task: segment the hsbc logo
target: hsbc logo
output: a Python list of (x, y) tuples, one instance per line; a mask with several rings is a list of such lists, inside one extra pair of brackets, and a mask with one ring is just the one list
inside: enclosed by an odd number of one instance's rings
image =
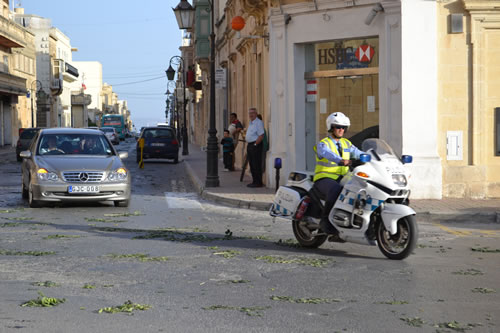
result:
[(375, 56), (375, 47), (366, 43), (356, 47), (343, 47), (338, 44), (331, 48), (318, 49), (316, 59), (318, 65), (335, 65), (335, 69), (362, 68), (366, 68), (371, 63)]

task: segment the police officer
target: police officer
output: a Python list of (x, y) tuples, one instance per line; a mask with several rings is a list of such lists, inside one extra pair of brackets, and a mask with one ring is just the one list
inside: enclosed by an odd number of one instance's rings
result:
[(327, 128), (329, 135), (320, 141), (314, 148), (316, 155), (316, 161), (315, 174), (313, 179), (315, 183), (314, 186), (322, 195), (326, 197), (326, 201), (320, 223), (320, 227), (323, 232), (333, 235), (333, 240), (338, 239), (338, 231), (328, 220), (328, 216), (342, 190), (340, 183), (341, 178), (349, 171), (349, 165), (352, 163), (350, 158), (359, 159), (362, 152), (347, 139), (343, 137), (350, 124), (349, 118), (340, 112), (336, 112), (329, 115), (326, 121)]

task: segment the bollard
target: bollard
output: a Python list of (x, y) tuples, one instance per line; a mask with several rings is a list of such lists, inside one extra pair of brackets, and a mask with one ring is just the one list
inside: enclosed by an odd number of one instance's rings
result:
[(276, 170), (276, 191), (278, 191), (279, 187), (280, 174), (280, 170), (282, 166), (282, 162), (281, 158), (275, 158), (274, 163), (274, 167)]
[(145, 140), (146, 139), (142, 138), (140, 140), (139, 138), (140, 155), (139, 168), (144, 168), (143, 153), (144, 148)]

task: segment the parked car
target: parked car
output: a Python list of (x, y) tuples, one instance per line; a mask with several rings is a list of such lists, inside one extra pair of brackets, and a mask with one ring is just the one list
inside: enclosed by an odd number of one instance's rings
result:
[(120, 144), (120, 142), (118, 134), (115, 129), (116, 128), (110, 127), (103, 127), (99, 129), (108, 137), (108, 138), (113, 144), (118, 145)]
[(88, 202), (113, 201), (115, 206), (125, 207), (129, 205), (131, 194), (131, 175), (121, 160), (129, 157), (127, 152), (117, 152), (103, 133), (97, 130), (73, 128), (52, 128), (40, 130), (35, 136), (29, 149), (21, 152), (22, 161), (22, 197), (28, 199), (30, 207), (38, 207), (51, 202)]
[(144, 138), (143, 160), (151, 158), (173, 159), (174, 163), (178, 163), (179, 143), (175, 136), (175, 130), (172, 128), (163, 126), (159, 127), (145, 127), (142, 131), (136, 146), (137, 156), (137, 161), (139, 164), (141, 151), (139, 145), (139, 140)]
[(22, 162), (22, 158), (20, 156), (20, 152), (28, 149), (29, 145), (30, 145), (32, 140), (35, 135), (40, 129), (41, 128), (22, 128), (20, 129), (19, 130), (19, 138), (16, 145), (16, 158), (18, 162)]

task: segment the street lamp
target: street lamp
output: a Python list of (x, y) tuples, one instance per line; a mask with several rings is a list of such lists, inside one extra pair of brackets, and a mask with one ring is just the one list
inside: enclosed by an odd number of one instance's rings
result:
[[(175, 84), (173, 81), (168, 81), (167, 87), (167, 91), (165, 94), (167, 95), (167, 99), (169, 102), (167, 103), (167, 107), (170, 106), (169, 110), (170, 114), (170, 122), (171, 126), (175, 128), (177, 140), (180, 142), (180, 132), (177, 125), (176, 124), (176, 112), (177, 108), (176, 105)], [(172, 88), (174, 92), (170, 92), (171, 87), (174, 87)]]
[[(207, 144), (207, 173), (205, 185), (207, 187), (219, 187), (218, 164), (218, 145), (216, 136), (217, 132), (215, 122), (216, 124), (215, 105), (215, 40), (214, 17), (214, 0), (209, 1), (211, 14), (210, 55), (210, 111), (209, 126)], [(186, 19), (181, 22), (178, 18), (178, 24), (180, 29), (191, 29), (194, 16), (194, 10), (187, 0), (181, 0), (177, 7), (173, 10), (177, 17)]]
[[(30, 87), (31, 93), (31, 126), (33, 129), (34, 125), (34, 118), (35, 120), (34, 111), (34, 106), (33, 95), (37, 93), (41, 88), (42, 90), (42, 85), (41, 81), (37, 80), (33, 80)], [(37, 84), (36, 85), (35, 89), (33, 89), (33, 83)], [(35, 90), (35, 93), (33, 93), (33, 90)], [(40, 86), (39, 90), (38, 88), (38, 86)]]
[[(166, 71), (167, 78), (170, 80), (173, 80), (175, 75), (175, 71), (172, 66), (172, 61), (178, 61), (177, 71), (179, 71), (179, 67), (182, 67), (182, 71), (183, 93), (183, 118), (182, 136), (183, 146), (182, 155), (189, 155), (188, 146), (188, 138), (186, 122), (186, 100), (187, 102), (186, 95), (186, 82), (185, 67), (185, 63), (183, 58), (179, 56), (172, 56), (169, 62), (169, 67)], [(182, 1), (188, 2), (185, 0)]]

